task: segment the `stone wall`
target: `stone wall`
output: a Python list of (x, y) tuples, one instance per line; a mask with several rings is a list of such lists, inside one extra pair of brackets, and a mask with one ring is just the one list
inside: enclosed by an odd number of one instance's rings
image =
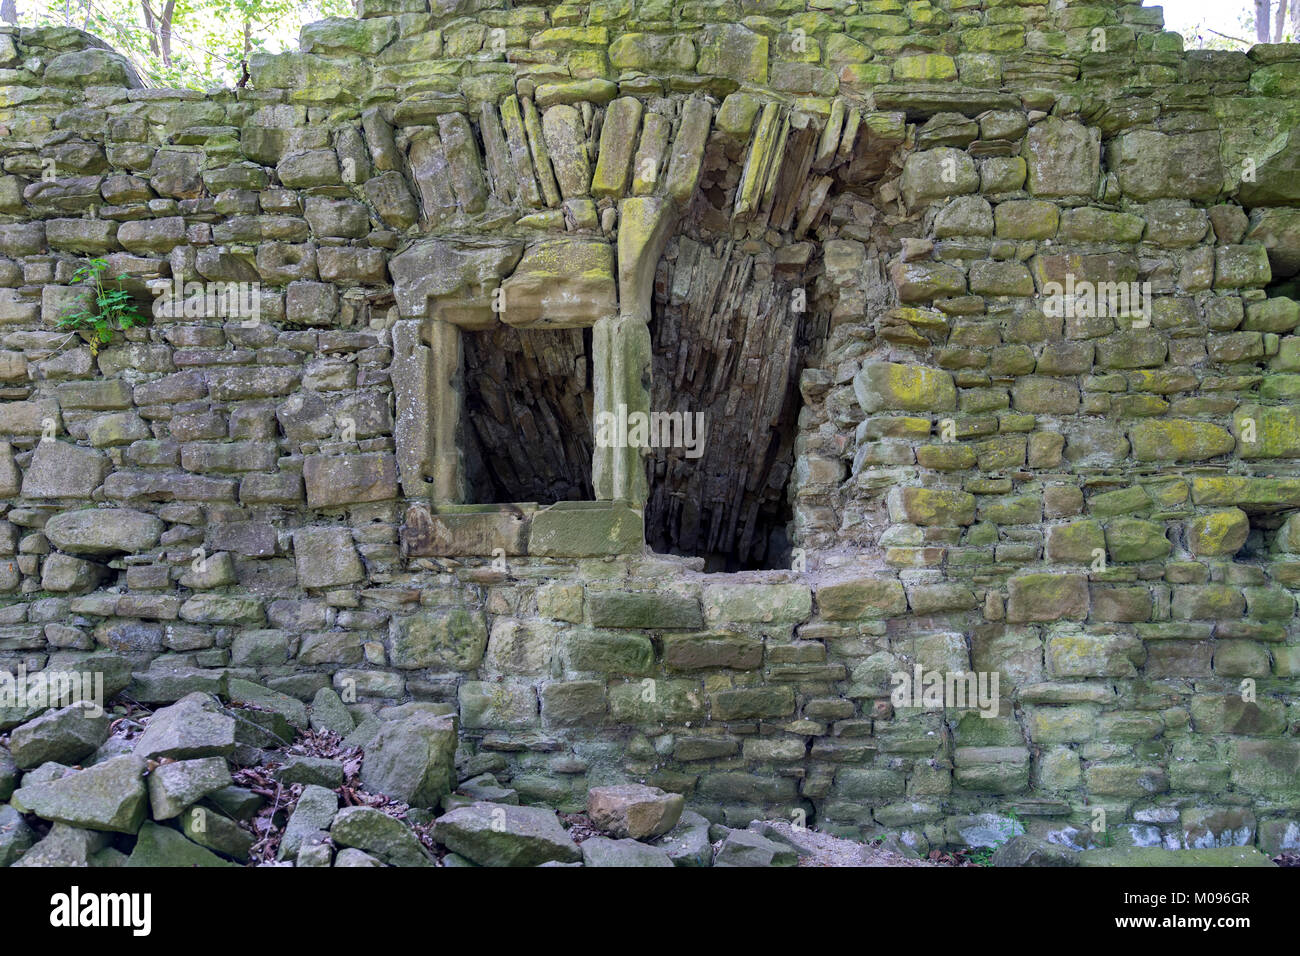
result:
[[(1059, 841), (1300, 847), (1300, 639), (1293, 596), (1300, 587), (1300, 304), (1287, 297), (1299, 266), (1300, 46), (1186, 53), (1153, 7), (1054, 0), (623, 2), (519, 6), (463, 0), (361, 0), (358, 17), (304, 26), (300, 52), (257, 59), (247, 88), (209, 94), (142, 88), (124, 60), (76, 30), (0, 30), (0, 547), (0, 657), (5, 668), (103, 669), (113, 690), (152, 705), (244, 678), (304, 701), (331, 683), (363, 719), (386, 701), (437, 700), (460, 715), (462, 775), (492, 771), (527, 799), (577, 809), (591, 785), (632, 778), (686, 794), (690, 806), (730, 824), (802, 810), (817, 824), (863, 837), (891, 832), (917, 847), (989, 842), (1020, 826)], [(583, 424), (616, 409), (707, 412), (713, 459), (595, 444), (588, 501), (492, 502), (483, 475), (515, 471), (521, 488), (585, 488)], [(74, 270), (99, 255), (147, 311), (163, 289), (246, 291), (257, 308), (219, 316), (196, 300), (101, 344), (54, 327), (78, 294)], [(892, 702), (892, 675), (913, 670), (997, 674), (999, 713)], [(1059, 294), (1053, 284), (1137, 283), (1144, 309), (1120, 315)], [(790, 570), (705, 573), (719, 553)], [(701, 557), (653, 555), (647, 536)], [(789, 528), (771, 524), (784, 498)]]

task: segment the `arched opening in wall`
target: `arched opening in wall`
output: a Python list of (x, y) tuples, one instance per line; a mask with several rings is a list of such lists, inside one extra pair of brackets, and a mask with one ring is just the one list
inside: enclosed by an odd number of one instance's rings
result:
[[(875, 114), (868, 122), (859, 111), (838, 105), (824, 121), (770, 104), (754, 114), (752, 137), (715, 133), (706, 149), (700, 182), (680, 235), (670, 242), (659, 263), (651, 316), (652, 362), (651, 409), (701, 415), (706, 436), (701, 449), (659, 448), (651, 455), (645, 524), (647, 544), (657, 552), (703, 557), (708, 571), (791, 568), (796, 504), (790, 497), (803, 400), (799, 385), (802, 372), (821, 363), (822, 344), (834, 324), (866, 321), (868, 297), (861, 273), (878, 238), (890, 239), (877, 222), (876, 210), (889, 202), (880, 188), (907, 136), (904, 114)], [(846, 239), (831, 254), (826, 242)]]
[(683, 441), (671, 447), (652, 448), (645, 520), (647, 543), (655, 552), (703, 557), (708, 572), (791, 567), (789, 528), (793, 515), (787, 492), (793, 467), (801, 397), (797, 383), (816, 335), (800, 273), (783, 272), (780, 263), (794, 261), (801, 268), (811, 245), (806, 243), (792, 256), (720, 239), (710, 242), (681, 235), (671, 244), (659, 266), (650, 328), (653, 350), (651, 411), (681, 417)]
[(1232, 558), (1234, 562), (1256, 563), (1269, 561), (1273, 551), (1282, 549), (1282, 530), (1291, 514), (1284, 512), (1248, 512), (1249, 529), (1245, 543)]
[[(1269, 298), (1288, 298), (1300, 300), (1300, 211), (1288, 208), (1257, 208), (1248, 210), (1249, 224), (1245, 232), (1245, 241), (1262, 241), (1267, 251), (1272, 281), (1265, 291)], [(1226, 242), (1237, 237), (1230, 234)]]
[(488, 330), (462, 333), (464, 406), (461, 430), (469, 503), (535, 503), (540, 504), (593, 499), (592, 470), (593, 445), (592, 338), (590, 329), (520, 330), (501, 324)]

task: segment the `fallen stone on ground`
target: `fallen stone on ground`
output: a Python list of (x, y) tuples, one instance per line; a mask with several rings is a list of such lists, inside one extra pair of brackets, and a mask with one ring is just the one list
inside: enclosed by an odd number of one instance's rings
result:
[(415, 835), (404, 823), (371, 807), (349, 807), (340, 811), (334, 818), (330, 831), (333, 841), (340, 846), (364, 850), (383, 862), (398, 866), (433, 866), (434, 860)]
[(64, 708), (48, 711), (43, 715), (16, 728), (11, 732), (9, 748), (14, 763), (18, 769), (30, 769), (49, 761), (73, 765), (96, 751), (108, 738), (111, 721), (102, 710), (96, 713), (86, 705), (78, 703)]
[(561, 825), (555, 813), (545, 808), (478, 803), (451, 811), (435, 820), (434, 839), (480, 866), (536, 866), (549, 861), (576, 862), (582, 859), (581, 851)]
[(455, 785), (455, 755), (457, 744), (457, 723), (455, 717), (418, 711), (403, 719), (383, 720), (377, 732), (365, 746), (365, 755), (361, 769), (361, 781), (367, 788), (413, 805), (432, 807)]
[(135, 834), (145, 816), (148, 800), (143, 775), (146, 764), (139, 757), (129, 755), (115, 758), (50, 782), (21, 787), (13, 796), (13, 802), (25, 810), (48, 820), (91, 829)]
[(1023, 834), (1013, 837), (994, 851), (991, 860), (993, 867), (1070, 867), (1080, 865), (1080, 853), (1042, 839)]
[(184, 697), (172, 705), (155, 712), (143, 734), (137, 739), (134, 753), (146, 759), (169, 757), (175, 759), (187, 759), (210, 756), (230, 757), (235, 747), (235, 720), (224, 712), (218, 700), (207, 694), (196, 692)]
[(36, 843), (36, 834), (18, 811), (11, 806), (0, 806), (0, 867), (8, 866), (16, 861)]
[(153, 819), (164, 820), (178, 816), (186, 808), (209, 794), (231, 784), (231, 775), (224, 759), (216, 757), (161, 763), (148, 776), (148, 788)]
[(619, 839), (598, 836), (589, 838), (580, 845), (584, 865), (598, 867), (673, 867), (673, 862), (665, 850), (629, 838)]
[(378, 859), (360, 850), (353, 848), (346, 848), (339, 851), (335, 858), (334, 867), (381, 867), (385, 864)]
[(305, 839), (316, 832), (328, 830), (338, 810), (338, 796), (333, 790), (314, 785), (307, 785), (304, 789), (288, 822), (277, 853), (278, 860), (293, 859), (303, 844)]
[(616, 838), (647, 839), (667, 833), (678, 823), (684, 807), (684, 796), (639, 784), (624, 784), (612, 786), (592, 788), (587, 794), (587, 814), (596, 828)]
[(91, 867), (95, 854), (106, 846), (107, 834), (55, 823), (48, 834), (12, 865), (18, 867)]
[(146, 821), (141, 828), (134, 848), (126, 865), (133, 867), (228, 867), (235, 865), (191, 841), (179, 832), (168, 827)]
[(655, 843), (664, 849), (675, 866), (694, 867), (704, 867), (711, 866), (713, 862), (713, 849), (709, 834), (709, 820), (694, 811), (684, 811), (677, 825)]
[(723, 840), (717, 850), (714, 862), (714, 867), (748, 867), (795, 866), (798, 861), (798, 854), (785, 844), (773, 841), (752, 830), (731, 830)]

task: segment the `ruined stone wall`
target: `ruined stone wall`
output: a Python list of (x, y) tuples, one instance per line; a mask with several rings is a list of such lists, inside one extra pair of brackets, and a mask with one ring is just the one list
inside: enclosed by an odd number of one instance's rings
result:
[[(630, 777), (684, 793), (693, 807), (730, 824), (802, 810), (818, 824), (864, 836), (893, 832), (915, 847), (988, 842), (1022, 826), (1065, 842), (1300, 845), (1297, 589), (1300, 585), (1300, 336), (1297, 148), (1300, 47), (1263, 45), (1248, 54), (1184, 53), (1155, 10), (1128, 3), (1022, 0), (531, 4), (382, 0), (303, 30), (301, 52), (258, 59), (247, 88), (211, 94), (142, 88), (123, 59), (75, 30), (0, 30), (0, 548), (0, 656), (4, 667), (104, 669), (111, 689), (154, 704), (241, 678), (305, 701), (332, 684), (362, 722), (385, 701), (436, 700), (459, 714), (464, 775), (490, 770), (528, 799), (577, 808), (589, 786)], [(239, 290), (257, 304), (222, 317), (198, 299), (101, 344), (55, 327), (78, 295), (74, 271), (97, 255), (148, 311), (162, 288)], [(592, 446), (581, 430), (615, 409), (707, 411), (714, 457), (699, 467), (675, 451)], [(999, 713), (891, 702), (892, 675), (913, 669), (998, 675)], [(1054, 287), (1137, 283), (1137, 314), (1092, 308)], [(791, 569), (706, 574), (718, 553)], [(540, 500), (493, 502), (509, 473)], [(701, 557), (654, 556), (648, 537)], [(785, 498), (788, 527), (758, 519)]]

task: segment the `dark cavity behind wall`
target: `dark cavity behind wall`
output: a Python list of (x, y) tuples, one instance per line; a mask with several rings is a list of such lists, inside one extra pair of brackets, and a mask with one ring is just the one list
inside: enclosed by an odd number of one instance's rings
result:
[(591, 335), (589, 330), (518, 330), (501, 324), (492, 330), (462, 335), (465, 412), (462, 442), (464, 448), (471, 503), (534, 502), (543, 503), (593, 499), (591, 472), (593, 448), (591, 362)]
[(790, 566), (788, 527), (792, 514), (785, 495), (793, 464), (800, 398), (798, 380), (815, 333), (810, 312), (799, 310), (794, 298), (798, 284), (774, 278), (770, 267), (726, 240), (708, 245), (683, 236), (676, 244), (676, 255), (660, 262), (651, 329), (653, 348), (652, 411), (704, 413), (707, 432), (702, 456), (691, 460), (681, 448), (657, 449), (650, 461), (650, 495), (646, 512), (646, 539), (653, 551), (705, 557), (707, 570), (723, 571)]

